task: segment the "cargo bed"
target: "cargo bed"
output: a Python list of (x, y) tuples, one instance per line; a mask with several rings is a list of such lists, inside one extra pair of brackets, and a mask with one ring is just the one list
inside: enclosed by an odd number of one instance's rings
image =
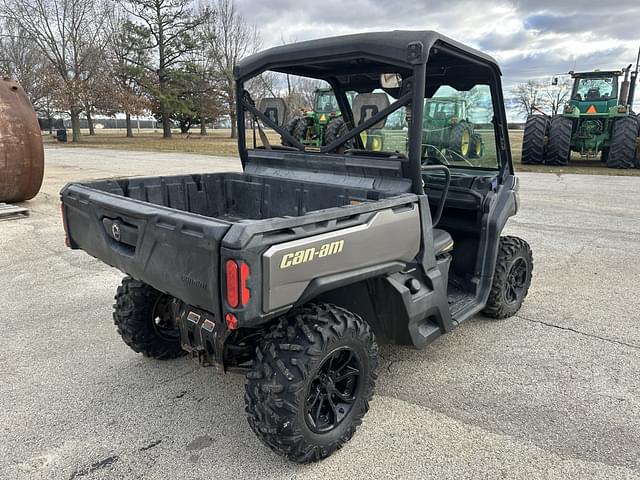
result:
[(67, 240), (71, 248), (78, 248), (136, 278), (190, 304), (220, 315), (220, 276), (221, 248), (243, 249), (247, 241), (258, 232), (264, 239), (264, 249), (274, 243), (365, 222), (369, 216), (366, 212), (413, 201), (412, 194), (393, 195), (373, 189), (285, 179), (246, 173), (217, 173), (209, 174), (117, 179), (67, 185), (61, 192)]

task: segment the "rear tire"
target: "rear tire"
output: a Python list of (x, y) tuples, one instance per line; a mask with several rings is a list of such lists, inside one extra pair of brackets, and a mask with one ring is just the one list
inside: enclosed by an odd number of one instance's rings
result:
[(549, 165), (567, 165), (569, 161), (571, 153), (571, 138), (573, 126), (573, 121), (569, 118), (559, 115), (552, 117), (550, 122), (547, 149), (547, 154), (544, 162)]
[[(330, 144), (347, 133), (349, 129), (342, 117), (335, 117), (329, 121), (325, 131), (324, 140), (325, 146)], [(346, 150), (356, 148), (356, 143), (354, 137), (340, 146), (336, 148), (335, 152), (340, 153)]]
[(310, 304), (292, 311), (270, 330), (257, 350), (254, 371), (247, 375), (245, 402), (249, 425), (261, 441), (277, 453), (297, 463), (315, 462), (327, 457), (340, 448), (351, 438), (367, 411), (374, 392), (379, 353), (375, 338), (368, 325), (359, 316), (340, 307), (328, 304)]
[(638, 120), (634, 115), (615, 119), (613, 126), (609, 154), (607, 160), (607, 167), (612, 168), (624, 169), (633, 168), (636, 164), (636, 141), (638, 134)]
[(532, 278), (533, 264), (532, 251), (527, 242), (520, 238), (512, 236), (505, 236), (500, 238), (499, 250), (489, 298), (482, 314), (492, 318), (501, 319), (510, 317), (518, 312), (528, 292)]
[(173, 320), (171, 305), (173, 298), (142, 282), (137, 281), (130, 277), (124, 277), (115, 297), (116, 302), (114, 306), (113, 319), (119, 333), (123, 340), (132, 350), (145, 356), (161, 360), (177, 358), (185, 354), (181, 347), (179, 331)]
[[(289, 121), (286, 127), (287, 132), (299, 141), (302, 142), (305, 140), (307, 127), (307, 123), (305, 118), (301, 117), (296, 117)], [(282, 144), (286, 146), (294, 146), (284, 139), (283, 138)]]
[(524, 130), (521, 161), (522, 164), (543, 164), (545, 159), (545, 138), (547, 135), (549, 127), (549, 117), (542, 115), (532, 115), (527, 118)]

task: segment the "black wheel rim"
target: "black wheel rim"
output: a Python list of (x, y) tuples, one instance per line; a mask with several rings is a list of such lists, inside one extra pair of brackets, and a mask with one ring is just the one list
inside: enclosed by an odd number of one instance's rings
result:
[(166, 295), (161, 295), (155, 303), (152, 314), (152, 321), (153, 327), (157, 335), (167, 341), (179, 341), (180, 333), (173, 319), (171, 306), (172, 298)]
[(512, 265), (508, 273), (505, 295), (505, 300), (510, 304), (517, 303), (522, 297), (526, 287), (528, 272), (528, 265), (524, 258), (518, 258)]
[(326, 433), (336, 428), (348, 415), (356, 402), (362, 373), (362, 366), (357, 354), (350, 347), (342, 347), (331, 352), (325, 359), (312, 380), (306, 397), (305, 408), (305, 415), (307, 424), (311, 430), (317, 433)]

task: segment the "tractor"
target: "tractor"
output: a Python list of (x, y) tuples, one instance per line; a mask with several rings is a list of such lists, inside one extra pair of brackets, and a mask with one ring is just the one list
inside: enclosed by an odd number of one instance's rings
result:
[[(286, 127), (288, 132), (295, 138), (300, 140), (303, 145), (315, 147), (319, 147), (327, 144), (327, 138), (332, 141), (339, 137), (341, 132), (346, 128), (344, 122), (341, 118), (341, 112), (334, 93), (331, 88), (319, 88), (314, 91), (313, 109), (304, 111), (302, 116), (297, 116), (290, 120)], [(352, 101), (354, 93), (348, 92), (352, 95), (347, 95), (350, 102)]]
[(468, 120), (467, 109), (467, 102), (463, 99), (456, 97), (436, 97), (425, 101), (423, 127), (423, 144), (425, 149), (445, 149), (463, 158), (478, 158), (482, 156), (484, 148), (481, 135), (474, 132), (474, 125)]
[[(439, 156), (443, 151), (460, 160), (464, 160), (482, 157), (484, 150), (482, 136), (475, 132), (474, 124), (468, 120), (466, 100), (458, 97), (436, 97), (426, 100), (424, 105), (422, 142), (423, 146), (423, 158), (432, 155)], [(402, 128), (407, 126), (405, 116), (396, 115), (397, 119), (390, 117), (383, 129), (368, 131), (368, 137), (371, 150), (401, 151), (406, 150), (406, 145), (399, 144), (399, 139), (406, 138), (402, 133)], [(395, 114), (403, 113), (399, 111)]]
[[(638, 138), (640, 134), (640, 117), (636, 116), (632, 109), (640, 62), (640, 50), (634, 71), (631, 64), (622, 70), (613, 71), (568, 72), (574, 80), (569, 102), (561, 113), (550, 117), (546, 115), (530, 115), (525, 126), (522, 151), (522, 163), (528, 164), (568, 165), (572, 152), (578, 152), (583, 158), (601, 153), (601, 161), (611, 168), (640, 168), (640, 152), (638, 148)], [(623, 78), (619, 88), (619, 80)]]

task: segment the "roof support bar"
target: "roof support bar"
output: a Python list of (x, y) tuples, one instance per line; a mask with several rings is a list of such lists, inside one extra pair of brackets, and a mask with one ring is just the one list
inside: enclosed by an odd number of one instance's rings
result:
[(411, 100), (413, 93), (407, 93), (386, 108), (382, 110), (347, 133), (330, 144), (320, 148), (320, 153), (327, 153), (334, 150), (345, 142), (371, 127), (395, 111), (404, 106)]
[(267, 116), (244, 98), (242, 98), (241, 101), (242, 106), (256, 116), (261, 120), (268, 126), (277, 132), (293, 146), (299, 150), (304, 151), (304, 146), (294, 137), (285, 130), (280, 127)]

